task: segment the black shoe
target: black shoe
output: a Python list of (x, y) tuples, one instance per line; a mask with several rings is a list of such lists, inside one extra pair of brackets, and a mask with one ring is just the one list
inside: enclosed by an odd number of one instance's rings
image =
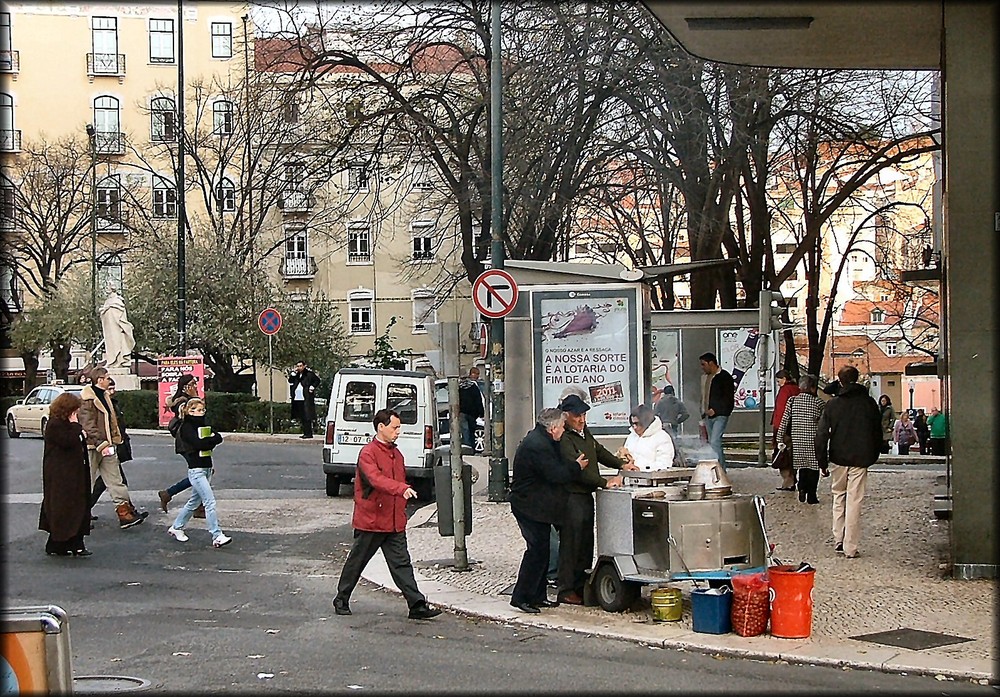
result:
[(839, 554), (843, 554), (844, 552), (843, 543), (838, 543), (835, 548), (835, 552)]
[(518, 603), (511, 601), (510, 604), (513, 607), (526, 613), (532, 614), (536, 614), (540, 613), (539, 608), (527, 603)]
[(92, 555), (91, 551), (85, 548), (81, 548), (81, 549), (72, 551), (72, 556), (83, 557)]
[(804, 490), (799, 490), (798, 493), (798, 498), (799, 502), (805, 502), (806, 498), (806, 491)]
[(304, 434), (299, 436), (299, 439), (311, 439), (314, 437), (311, 435), (306, 435)]
[(72, 552), (68, 551), (56, 551), (46, 550), (46, 554), (50, 556), (70, 556)]
[(345, 616), (348, 615), (352, 615), (352, 612), (347, 601), (340, 598), (335, 598), (333, 602), (334, 609), (336, 614)]
[(408, 615), (409, 619), (422, 620), (430, 619), (439, 615), (442, 614), (442, 610), (438, 608), (427, 605), (423, 605), (410, 610)]
[(96, 515), (91, 515), (91, 521), (95, 521), (98, 520), (98, 516)]
[(820, 502), (818, 498), (814, 497), (810, 498), (808, 498), (806, 502), (809, 504), (819, 504)]
[(557, 607), (561, 604), (557, 601), (551, 601), (546, 598), (540, 601), (532, 603), (533, 606), (540, 608), (552, 608)]

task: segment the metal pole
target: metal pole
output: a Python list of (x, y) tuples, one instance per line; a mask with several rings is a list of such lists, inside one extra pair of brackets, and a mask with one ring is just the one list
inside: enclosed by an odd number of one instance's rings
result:
[[(502, 110), (501, 17), (499, 0), (491, 0), (491, 66), (490, 76), (491, 154), (491, 268), (502, 269), (504, 265), (504, 246), (501, 232), (502, 218)], [(508, 461), (504, 454), (504, 319), (491, 320), (489, 359), (490, 363), (490, 432), (491, 446), (488, 491), (488, 499), (492, 502), (506, 501), (508, 489)]]
[(759, 440), (758, 467), (764, 467), (766, 464), (766, 438), (765, 436), (767, 428), (766, 417), (766, 400), (767, 386), (766, 382), (767, 370), (769, 362), (769, 333), (762, 333), (759, 338), (760, 355), (759, 370), (760, 413), (761, 421)]
[[(452, 504), (454, 541), (454, 571), (468, 571), (469, 567), (465, 537), (465, 500), (462, 473), (463, 467), (461, 434), (462, 428), (459, 406), (459, 377), (453, 374), (448, 376), (449, 412), (452, 416), (450, 422), (450, 455)], [(452, 323), (454, 327), (447, 325), (444, 331), (455, 331), (457, 346), (458, 323)], [(458, 365), (457, 355), (453, 365)]]
[(185, 236), (185, 221), (186, 217), (184, 180), (185, 180), (184, 154), (185, 142), (184, 107), (185, 93), (184, 87), (183, 16), (183, 0), (177, 0), (178, 18), (178, 31), (177, 36), (178, 56), (177, 82), (178, 148), (176, 185), (177, 231), (177, 315), (178, 355), (186, 355), (186, 263)]
[(273, 353), (272, 348), (273, 344), (272, 340), (274, 335), (268, 333), (268, 338), (269, 358), (268, 363), (269, 385), (269, 431), (273, 436), (274, 432), (273, 405), (274, 403), (273, 394)]
[[(90, 147), (91, 190), (90, 203), (90, 216), (91, 260), (91, 318), (94, 331), (98, 333), (99, 321), (97, 307), (97, 243), (96, 220), (97, 190), (96, 163), (96, 128), (88, 123), (87, 130)], [(92, 357), (95, 363), (96, 357)]]

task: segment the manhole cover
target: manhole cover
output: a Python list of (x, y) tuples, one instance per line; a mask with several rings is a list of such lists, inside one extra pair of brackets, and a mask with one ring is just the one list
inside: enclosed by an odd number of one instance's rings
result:
[(74, 691), (84, 693), (97, 693), (147, 690), (151, 685), (150, 681), (139, 678), (127, 676), (95, 675), (86, 675), (73, 677)]
[(908, 628), (899, 629), (850, 637), (852, 639), (865, 641), (914, 650), (922, 650), (971, 641), (974, 639), (951, 635)]

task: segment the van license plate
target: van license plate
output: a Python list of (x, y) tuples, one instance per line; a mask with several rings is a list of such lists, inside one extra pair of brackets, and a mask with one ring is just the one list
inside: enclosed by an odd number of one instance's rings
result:
[(342, 445), (366, 445), (371, 439), (371, 437), (366, 435), (352, 434), (338, 434), (338, 443)]

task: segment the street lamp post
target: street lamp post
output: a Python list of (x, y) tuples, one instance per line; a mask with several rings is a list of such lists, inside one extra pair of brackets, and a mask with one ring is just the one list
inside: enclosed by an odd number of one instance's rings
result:
[(96, 331), (97, 323), (97, 248), (96, 215), (97, 196), (96, 183), (96, 130), (92, 124), (87, 124), (86, 129), (90, 147), (91, 192), (90, 199), (90, 217), (89, 221), (90, 229), (91, 253), (91, 309), (93, 325)]
[(914, 406), (914, 394), (915, 384), (913, 380), (910, 380), (908, 385), (909, 389), (909, 408), (912, 413)]

